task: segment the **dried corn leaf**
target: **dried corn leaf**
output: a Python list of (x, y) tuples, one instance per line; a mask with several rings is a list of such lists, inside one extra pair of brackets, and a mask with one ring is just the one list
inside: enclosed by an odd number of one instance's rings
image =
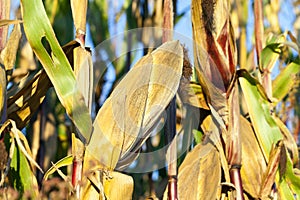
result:
[[(4, 20), (5, 23), (4, 24), (6, 23), (10, 16), (10, 7), (11, 1), (9, 0), (3, 0), (1, 1), (0, 14), (0, 20)], [(7, 39), (8, 30), (8, 26), (3, 26), (5, 27), (0, 27), (0, 53), (4, 47), (5, 47)]]
[(28, 82), (17, 94), (11, 97), (9, 97), (8, 102), (8, 107), (7, 111), (8, 115), (8, 118), (13, 120), (15, 121), (18, 128), (21, 129), (25, 126), (44, 99), (47, 91), (51, 85), (50, 81), (47, 75), (44, 71), (40, 71), (39, 73), (35, 75), (35, 77)]
[(121, 173), (112, 171), (109, 175), (111, 176), (108, 178), (104, 178), (103, 185), (106, 198), (113, 200), (117, 200), (119, 199), (126, 200), (130, 200), (132, 199), (133, 189), (133, 181), (132, 177)]
[[(219, 153), (220, 161), (221, 159), (221, 166), (222, 166), (226, 182), (230, 182), (229, 168), (226, 156), (225, 157), (225, 152), (222, 145), (221, 138), (221, 134), (226, 130), (223, 128), (224, 124), (222, 126), (222, 120), (217, 118), (216, 119), (216, 115), (208, 115), (203, 121), (201, 125), (202, 130), (203, 130), (205, 135), (204, 139), (204, 143), (211, 142), (215, 146)], [(214, 114), (216, 113), (213, 108), (211, 110)]]
[(241, 177), (243, 182), (243, 186), (244, 190), (254, 198), (258, 198), (263, 177), (262, 177), (266, 170), (267, 166), (263, 153), (256, 138), (251, 125), (249, 121), (247, 121), (244, 117), (240, 117), (240, 122), (241, 127), (240, 129), (241, 133), (242, 153), (242, 158)]
[(86, 23), (87, 5), (88, 0), (80, 0), (82, 1), (76, 0), (71, 0), (71, 4), (72, 12), (73, 17), (76, 31), (76, 35), (81, 34), (85, 34), (86, 30)]
[(236, 58), (237, 56), (235, 50), (234, 36), (229, 17), (229, 5), (227, 1), (192, 0), (192, 14), (193, 36), (197, 46), (195, 48), (195, 54), (201, 59), (201, 64), (196, 62), (194, 66), (202, 68), (204, 73), (213, 84), (224, 92), (228, 89), (236, 67)]
[(85, 102), (85, 103), (89, 110), (89, 113), (91, 113), (93, 96), (93, 66), (92, 62), (91, 53), (85, 49), (84, 49), (80, 46), (74, 49), (74, 71), (78, 85), (78, 88), (83, 95)]
[(186, 157), (179, 169), (178, 178), (178, 195), (179, 199), (188, 199), (192, 200), (205, 199), (209, 200), (214, 199), (220, 199), (221, 193), (221, 163), (218, 151), (217, 150), (212, 143), (209, 142), (205, 144), (200, 144), (195, 147)]
[(2, 119), (2, 114), (5, 113), (5, 118), (6, 116), (6, 107), (5, 109), (6, 105), (6, 87), (7, 83), (6, 78), (6, 73), (3, 65), (0, 62), (0, 118), (1, 122), (2, 120), (4, 121), (5, 119)]
[(21, 37), (21, 33), (20, 26), (18, 23), (17, 25), (15, 25), (13, 30), (7, 43), (5, 47), (1, 53), (1, 58), (5, 67), (5, 69), (7, 73), (7, 80), (9, 81), (12, 70), (15, 64), (16, 56), (19, 45), (19, 41)]
[(22, 22), (21, 20), (15, 20), (3, 19), (1, 20), (0, 21), (0, 27), (1, 27), (13, 24), (18, 24)]
[(188, 93), (184, 95), (180, 96), (184, 99), (181, 100), (185, 103), (198, 108), (201, 108), (209, 110), (209, 108), (206, 102), (203, 91), (202, 92), (202, 87), (198, 84), (194, 83), (190, 83), (188, 87)]
[(121, 81), (114, 90), (110, 97), (106, 101), (98, 113), (94, 123), (94, 129), (91, 142), (87, 147), (86, 153), (91, 155), (103, 165), (111, 169), (114, 169), (120, 157), (124, 160), (123, 165), (127, 165), (133, 161), (137, 156), (136, 152), (145, 141), (151, 132), (151, 130), (158, 122), (164, 110), (177, 91), (182, 72), (183, 56), (183, 51), (181, 46), (178, 41), (173, 41), (164, 44), (150, 54), (143, 57)]
[(280, 141), (275, 145), (273, 145), (270, 153), (270, 157), (269, 162), (267, 168), (268, 169), (264, 172), (262, 182), (260, 185), (260, 196), (259, 194), (260, 199), (266, 199), (271, 193), (272, 187), (275, 181), (275, 177), (278, 171), (278, 169), (280, 158), (281, 150), (283, 146), (283, 142), (281, 141)]
[(293, 136), (287, 127), (278, 117), (274, 117), (274, 119), (276, 123), (280, 129), (283, 135), (284, 136), (283, 141), (286, 147), (287, 148), (291, 158), (294, 165), (297, 165), (299, 161), (299, 154), (297, 144)]

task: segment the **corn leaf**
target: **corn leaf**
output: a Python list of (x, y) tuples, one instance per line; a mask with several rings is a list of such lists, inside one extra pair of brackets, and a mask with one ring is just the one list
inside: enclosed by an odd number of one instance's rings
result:
[(273, 97), (277, 99), (277, 102), (280, 102), (289, 92), (294, 85), (294, 84), (296, 80), (296, 74), (300, 72), (300, 66), (299, 62), (291, 62), (285, 67), (275, 79), (272, 83), (273, 93)]
[(8, 120), (1, 126), (0, 133), (3, 133), (4, 130), (8, 128), (10, 131), (10, 139), (6, 133), (6, 142), (10, 147), (10, 155), (11, 157), (9, 179), (15, 189), (20, 192), (21, 196), (25, 193), (29, 194), (31, 198), (36, 199), (39, 193), (37, 181), (35, 175), (33, 174), (32, 167), (34, 166), (38, 168), (42, 171), (41, 169), (32, 157), (32, 154), (27, 141), (25, 137), (21, 131), (17, 129), (14, 121)]
[(80, 91), (83, 95), (85, 102), (85, 104), (88, 108), (90, 114), (92, 109), (93, 88), (93, 75), (94, 77), (93, 70), (93, 66), (92, 62), (91, 53), (85, 49), (80, 46), (74, 49), (74, 72), (76, 76), (76, 79), (78, 83), (78, 87)]
[(181, 46), (178, 41), (174, 41), (165, 43), (152, 53), (145, 56), (137, 63), (121, 81), (114, 90), (111, 95), (106, 101), (98, 113), (94, 122), (94, 128), (91, 143), (87, 146), (86, 153), (92, 156), (103, 165), (111, 169), (115, 168), (120, 156), (124, 161), (122, 165), (127, 165), (136, 158), (137, 154), (130, 152), (136, 152), (141, 146), (149, 135), (151, 130), (159, 120), (164, 110), (177, 91), (182, 72), (183, 56), (183, 51)]
[[(87, 108), (84, 103), (83, 97), (78, 88), (75, 77), (70, 65), (57, 40), (45, 11), (42, 1), (38, 0), (34, 2), (27, 0), (21, 1), (25, 33), (29, 43), (42, 64), (54, 87), (58, 95), (59, 100), (66, 109), (68, 114), (79, 131), (79, 136), (83, 143), (88, 143), (89, 141), (92, 129), (92, 122)], [(43, 43), (49, 44), (51, 53), (48, 53)]]
[[(0, 20), (4, 20), (4, 21), (9, 19), (10, 15), (10, 7), (11, 1), (9, 0), (1, 0), (0, 15)], [(0, 53), (4, 47), (5, 47), (7, 39), (8, 30), (8, 26), (3, 26), (5, 27), (1, 27), (0, 38)]]
[(22, 34), (21, 33), (20, 25), (18, 24), (16, 25), (15, 25), (13, 30), (7, 43), (5, 47), (1, 53), (1, 58), (5, 67), (5, 71), (6, 70), (8, 74), (7, 73), (8, 80), (10, 79), (11, 71), (13, 68), (15, 64), (17, 51), (19, 46), (19, 42)]
[(22, 22), (21, 20), (15, 20), (3, 19), (1, 20), (0, 21), (0, 27), (1, 27), (13, 24), (18, 24)]
[(267, 44), (263, 49), (261, 53), (260, 62), (261, 66), (263, 70), (267, 70), (271, 72), (275, 65), (275, 64), (279, 57), (282, 52), (282, 51), (281, 47), (283, 46), (283, 42), (287, 41), (286, 40), (284, 35), (283, 34), (277, 37), (271, 37), (267, 42)]
[(268, 162), (271, 149), (273, 144), (275, 144), (283, 138), (281, 134), (280, 130), (276, 124), (270, 112), (269, 103), (263, 96), (263, 92), (261, 91), (259, 86), (256, 82), (252, 80), (253, 78), (249, 76), (243, 76), (239, 77), (239, 82), (241, 86), (242, 90), (248, 109), (251, 121), (260, 145), (263, 150), (263, 153), (266, 160)]
[(299, 156), (298, 147), (296, 142), (293, 136), (290, 131), (287, 127), (285, 123), (279, 118), (278, 117), (274, 117), (274, 119), (276, 122), (282, 133), (284, 137), (283, 141), (286, 147), (287, 148), (294, 165), (297, 165), (299, 161)]
[[(234, 36), (229, 17), (229, 5), (227, 1), (217, 1), (211, 2), (204, 0), (193, 0), (191, 5), (192, 9), (192, 14), (193, 34), (196, 46), (194, 47), (195, 53), (200, 60), (200, 63), (195, 62), (195, 67), (201, 67), (207, 78), (209, 80), (219, 89), (224, 91), (229, 87), (232, 77), (235, 71), (237, 55), (235, 49)], [(199, 82), (203, 85), (206, 83)]]
[(8, 108), (7, 110), (8, 118), (13, 120), (16, 122), (16, 126), (20, 129), (24, 128), (34, 114), (34, 113), (38, 108), (43, 101), (45, 97), (46, 93), (51, 85), (51, 83), (46, 73), (43, 70), (39, 72), (20, 90), (15, 95), (8, 98)]
[(204, 135), (205, 141), (204, 139), (203, 144), (206, 144), (207, 142), (211, 143), (215, 146), (219, 153), (219, 157), (221, 162), (221, 165), (223, 169), (224, 175), (226, 182), (230, 182), (229, 166), (228, 163), (227, 158), (225, 155), (225, 151), (223, 147), (221, 139), (221, 135), (224, 134), (225, 130), (226, 129), (222, 128), (224, 124), (221, 118), (217, 118), (217, 113), (212, 107), (211, 112), (212, 110), (212, 115), (208, 115), (203, 121), (201, 127), (204, 132), (205, 136)]
[(73, 160), (73, 156), (71, 155), (69, 155), (61, 159), (51, 166), (51, 168), (49, 168), (45, 174), (43, 179), (46, 180), (48, 179), (48, 177), (60, 168), (62, 167), (71, 165)]
[(76, 34), (85, 34), (86, 30), (86, 21), (87, 3), (88, 1), (86, 0), (82, 1), (75, 0), (71, 0), (71, 4), (72, 12), (73, 17), (76, 31)]
[(214, 199), (220, 199), (221, 187), (220, 188), (221, 180), (221, 163), (218, 151), (217, 150), (212, 143), (207, 143), (205, 144), (198, 144), (186, 157), (179, 169), (178, 176), (178, 195), (179, 199), (189, 199), (193, 200), (200, 199), (205, 199), (209, 200)]
[(260, 185), (260, 198), (263, 199), (267, 198), (270, 194), (272, 189), (272, 187), (275, 181), (276, 174), (278, 171), (278, 169), (280, 158), (281, 149), (283, 145), (283, 143), (284, 142), (280, 141), (275, 145), (273, 145), (272, 149), (271, 149), (269, 162), (266, 171), (262, 174), (264, 175), (263, 178), (262, 182)]
[(38, 195), (38, 186), (37, 181), (25, 156), (16, 144), (14, 151), (10, 167), (11, 167), (9, 175), (9, 178), (15, 189), (20, 192), (21, 196), (25, 193), (23, 192), (29, 192), (30, 195), (32, 199), (37, 199)]
[(251, 125), (249, 121), (247, 121), (244, 117), (240, 117), (241, 126), (240, 130), (241, 132), (242, 154), (242, 160), (241, 175), (243, 183), (243, 187), (246, 192), (250, 194), (254, 198), (259, 198), (260, 186), (262, 182), (264, 172), (265, 172), (267, 167), (263, 153), (257, 140), (255, 134)]
[(133, 181), (132, 177), (118, 172), (114, 172), (114, 171), (110, 173), (110, 178), (108, 178), (104, 179), (103, 188), (104, 186), (104, 191), (106, 198), (111, 199), (116, 199), (130, 200), (132, 199), (133, 189)]
[(4, 112), (6, 116), (6, 108), (3, 107), (6, 106), (6, 83), (7, 85), (6, 78), (6, 73), (3, 65), (1, 63), (0, 66), (0, 115), (1, 121), (6, 119), (2, 119), (2, 115)]
[(293, 164), (291, 159), (289, 156), (287, 149), (284, 147), (281, 155), (280, 166), (280, 175), (277, 179), (278, 191), (281, 198), (282, 199), (299, 199), (300, 197), (300, 178), (299, 171), (297, 168), (293, 169)]

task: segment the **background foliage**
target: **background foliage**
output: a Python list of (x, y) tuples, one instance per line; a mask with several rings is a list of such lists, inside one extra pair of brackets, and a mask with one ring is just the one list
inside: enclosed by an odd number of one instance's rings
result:
[[(29, 13), (29, 25), (39, 18), (41, 23), (47, 16), (54, 31), (45, 37), (41, 33), (39, 42), (41, 46), (48, 50), (49, 58), (63, 60), (62, 66), (67, 66), (64, 72), (61, 66), (51, 78), (39, 53), (40, 46), (29, 45), (24, 32), (26, 22), (25, 15), (21, 17), (20, 3), (13, 3), (10, 8), (9, 1), (1, 0), (1, 9), (0, 47), (1, 55), (1, 99), (0, 103), (2, 120), (0, 148), (0, 173), (2, 178), (8, 173), (7, 177), (1, 180), (1, 197), (11, 199), (21, 197), (52, 197), (65, 199), (71, 187), (70, 179), (61, 174), (71, 175), (71, 165), (62, 164), (61, 172), (50, 175), (48, 181), (43, 182), (44, 175), (36, 166), (41, 166), (43, 171), (47, 171), (57, 161), (72, 153), (71, 145), (73, 128), (72, 121), (66, 113), (66, 108), (69, 115), (68, 102), (62, 101), (64, 94), (53, 88), (58, 76), (71, 73), (73, 64), (68, 64), (68, 44), (59, 51), (60, 47), (75, 39), (74, 24), (70, 2), (63, 0), (48, 0), (42, 1), (47, 15)], [(242, 163), (241, 174), (246, 198), (267, 198), (270, 194), (288, 199), (299, 198), (299, 178), (300, 111), (299, 46), (300, 34), (299, 1), (262, 1), (264, 19), (262, 25), (264, 31), (260, 41), (262, 45), (261, 53), (257, 53), (257, 35), (254, 30), (258, 29), (258, 25), (254, 23), (254, 1), (237, 1), (233, 0), (228, 2), (231, 24), (234, 31), (234, 42), (236, 42), (237, 65), (239, 69), (245, 69), (238, 72), (239, 92), (244, 95), (239, 95), (240, 121), (241, 125)], [(179, 192), (184, 197), (190, 196), (195, 199), (202, 195), (208, 199), (224, 196), (228, 199), (234, 190), (227, 176), (222, 156), (216, 144), (206, 145), (202, 143), (208, 137), (207, 132), (219, 131), (212, 119), (211, 108), (204, 99), (207, 95), (200, 86), (201, 76), (195, 70), (190, 85), (197, 101), (190, 100), (184, 114), (178, 102), (177, 119), (185, 118), (186, 125), (178, 123), (177, 129), (180, 130), (182, 146), (188, 146), (190, 151), (196, 153), (184, 154), (178, 159), (179, 175)], [(134, 0), (114, 1), (90, 0), (87, 9), (87, 29), (86, 46), (94, 47), (119, 32), (142, 27), (163, 27), (163, 0)], [(104, 71), (95, 71), (96, 74), (103, 74), (96, 87), (91, 116), (95, 118), (100, 108), (124, 75), (128, 72), (133, 64), (147, 53), (147, 49), (140, 52), (130, 52), (113, 62), (111, 66)], [(166, 167), (153, 172), (129, 174), (134, 178), (133, 199), (156, 198), (163, 198), (168, 179)], [(191, 38), (194, 30), (185, 27), (191, 27), (193, 15), (190, 10), (195, 9), (192, 2), (175, 1), (173, 3), (175, 30), (187, 29), (181, 33)], [(146, 141), (142, 150), (143, 152), (159, 150), (164, 145), (165, 137), (161, 134), (155, 139)], [(117, 54), (125, 46), (130, 47), (132, 39), (129, 35), (127, 40), (109, 46), (109, 54)], [(192, 49), (188, 49), (191, 64), (197, 62), (197, 56)], [(143, 32), (141, 46), (148, 47), (147, 33)], [(268, 80), (260, 80), (260, 73), (265, 71), (270, 72)], [(85, 122), (80, 121), (76, 127), (83, 133), (84, 125), (81, 129), (80, 124), (92, 123), (86, 118)], [(106, 61), (98, 55), (94, 55), (99, 63)], [(210, 172), (214, 177), (206, 177), (201, 172)], [(10, 167), (7, 167), (9, 154), (11, 156)], [(37, 34), (44, 29), (41, 24)], [(75, 77), (68, 85), (74, 85)], [(52, 47), (52, 38), (57, 45)], [(194, 120), (200, 111), (199, 120)], [(263, 84), (269, 80), (272, 84)], [(184, 185), (193, 185), (186, 189)], [(13, 19), (25, 20), (20, 22)], [(13, 21), (4, 21), (9, 18)], [(273, 86), (268, 89), (266, 85)], [(272, 184), (276, 181), (276, 187)], [(81, 111), (85, 113), (89, 110)]]

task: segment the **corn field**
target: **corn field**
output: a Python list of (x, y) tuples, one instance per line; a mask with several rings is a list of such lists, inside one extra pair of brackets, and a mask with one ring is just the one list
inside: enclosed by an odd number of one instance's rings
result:
[(281, 1), (277, 0), (193, 0), (189, 1), (163, 0), (130, 0), (116, 1), (94, 0), (71, 1), (57, 0), (24, 0), (18, 1), (0, 0), (0, 173), (0, 199), (171, 199), (220, 199), (224, 200), (265, 199), (300, 199), (300, 167), (299, 163), (300, 129), (300, 42), (300, 0)]

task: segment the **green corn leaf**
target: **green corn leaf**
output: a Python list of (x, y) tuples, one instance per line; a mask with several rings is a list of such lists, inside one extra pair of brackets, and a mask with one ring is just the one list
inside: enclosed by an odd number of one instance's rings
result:
[(291, 62), (285, 67), (275, 79), (272, 83), (273, 93), (273, 97), (277, 99), (278, 101), (278, 102), (284, 98), (289, 92), (290, 90), (294, 85), (296, 78), (296, 74), (300, 72), (300, 64), (295, 62)]
[(299, 199), (300, 197), (300, 180), (299, 169), (295, 168), (293, 168), (293, 164), (288, 152), (285, 146), (282, 150), (281, 159), (280, 161), (279, 176), (276, 177), (277, 179), (278, 190), (280, 195), (281, 199)]
[[(92, 122), (86, 106), (84, 102), (84, 99), (77, 86), (77, 83), (74, 74), (68, 61), (56, 38), (44, 8), (42, 1), (36, 1), (22, 0), (21, 2), (25, 34), (33, 50), (42, 64), (54, 87), (60, 101), (65, 108), (68, 114), (79, 131), (79, 136), (83, 143), (88, 143), (89, 141), (92, 129)], [(52, 53), (48, 53), (42, 41), (47, 42)]]
[(273, 36), (268, 39), (266, 47), (265, 46), (261, 53), (260, 61), (262, 68), (262, 70), (267, 70), (271, 72), (275, 65), (275, 64), (279, 57), (282, 52), (282, 48), (283, 44), (286, 40), (286, 36), (283, 34), (277, 37)]
[(55, 172), (56, 170), (56, 169), (66, 166), (71, 165), (73, 160), (73, 156), (71, 155), (69, 155), (65, 157), (60, 160), (54, 164), (53, 165), (55, 166), (53, 166), (46, 172), (44, 176), (44, 180), (47, 180), (49, 176)]
[(9, 176), (10, 181), (13, 185), (13, 187), (20, 193), (21, 197), (25, 192), (30, 194), (31, 199), (37, 199), (38, 195), (38, 186), (37, 181), (26, 158), (26, 157), (19, 148), (17, 144), (14, 148), (14, 151), (10, 167), (10, 171)]
[(260, 145), (263, 150), (266, 161), (268, 161), (270, 152), (273, 144), (277, 143), (279, 140), (283, 139), (280, 130), (272, 117), (270, 112), (269, 103), (263, 96), (258, 86), (255, 82), (251, 80), (250, 76), (243, 76), (239, 78), (239, 82), (241, 86), (242, 90), (248, 109), (251, 120), (257, 137)]

